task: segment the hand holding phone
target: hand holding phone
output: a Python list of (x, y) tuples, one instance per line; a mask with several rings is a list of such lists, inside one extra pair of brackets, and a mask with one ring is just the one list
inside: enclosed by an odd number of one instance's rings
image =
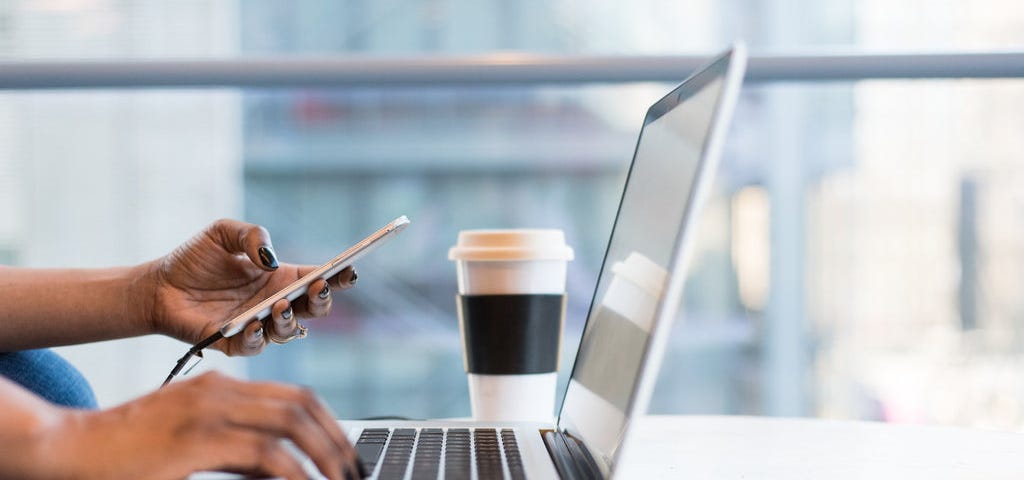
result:
[(273, 304), (283, 298), (293, 301), (307, 293), (309, 285), (318, 279), (327, 279), (337, 274), (402, 230), (411, 222), (405, 215), (399, 217), (321, 266), (222, 325), (219, 331), (225, 337), (230, 337), (244, 330), (246, 326), (255, 321), (260, 321), (270, 315)]
[(411, 222), (405, 215), (399, 217), (337, 256), (286, 287), (223, 324), (218, 330), (195, 345), (182, 357), (178, 361), (161, 386), (166, 386), (174, 377), (184, 370), (189, 371), (203, 357), (202, 350), (223, 338), (233, 336), (244, 330), (250, 323), (262, 320), (270, 315), (273, 304), (283, 298), (293, 301), (307, 293), (309, 286), (318, 279), (327, 279), (337, 274), (402, 230)]

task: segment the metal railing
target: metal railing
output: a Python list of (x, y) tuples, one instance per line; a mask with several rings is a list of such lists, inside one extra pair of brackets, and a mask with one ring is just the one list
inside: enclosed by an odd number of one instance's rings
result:
[[(145, 88), (290, 87), (417, 86), (446, 86), (607, 83), (646, 81), (678, 82), (708, 59), (704, 56), (558, 56), (499, 53), (487, 55), (456, 57), (362, 57), (358, 56), (168, 60), (88, 61), (0, 61), (0, 89)], [(747, 82), (806, 81), (847, 81), (869, 79), (1003, 78), (1024, 77), (1024, 52), (941, 53), (798, 55), (754, 55), (749, 59)]]

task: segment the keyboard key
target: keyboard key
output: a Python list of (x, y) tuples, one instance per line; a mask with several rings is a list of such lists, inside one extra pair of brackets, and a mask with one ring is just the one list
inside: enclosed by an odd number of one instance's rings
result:
[(476, 467), (479, 478), (503, 478), (502, 459), (499, 448), (497, 433), (495, 429), (485, 428), (478, 428), (473, 431), (474, 440)]
[(356, 443), (355, 448), (360, 459), (364, 464), (375, 465), (383, 449), (384, 445), (383, 443)]
[(415, 456), (411, 478), (415, 480), (436, 480), (440, 469), (440, 460), (442, 451), (443, 437), (440, 429), (423, 429), (420, 434)]
[(357, 440), (355, 447), (357, 453), (364, 468), (368, 472), (373, 472), (383, 450), (390, 433), (389, 429), (364, 429)]
[(480, 479), (505, 478), (506, 465), (512, 480), (525, 479), (524, 467), (514, 430), (483, 428), (476, 429), (460, 428), (428, 428), (419, 430), (408, 428), (390, 430), (386, 429), (367, 429), (362, 432), (356, 444), (357, 453), (367, 470), (373, 472), (379, 465), (378, 478), (385, 480), (406, 478), (407, 472), (413, 480), (436, 480), (444, 463), (445, 479), (456, 480), (469, 479), (474, 465)]
[(408, 468), (409, 461), (412, 456), (413, 447), (415, 440), (415, 429), (395, 429), (391, 435), (391, 440), (387, 445), (378, 478), (382, 480), (403, 479)]
[(503, 450), (510, 475), (512, 480), (524, 480), (526, 477), (518, 445), (514, 432), (509, 429), (502, 429), (500, 434), (502, 442)]

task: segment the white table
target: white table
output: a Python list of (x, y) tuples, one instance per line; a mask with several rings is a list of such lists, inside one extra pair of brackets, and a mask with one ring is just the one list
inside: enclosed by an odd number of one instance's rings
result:
[(945, 427), (901, 425), (862, 422), (752, 417), (697, 416), (649, 416), (640, 421), (634, 440), (635, 448), (626, 451), (620, 478), (765, 479), (1024, 479), (1024, 434)]
[[(759, 480), (842, 479), (1015, 479), (1024, 479), (1024, 434), (944, 427), (901, 425), (862, 422), (751, 417), (703, 416), (650, 416), (642, 419), (617, 479), (755, 479)], [(192, 475), (193, 480), (234, 479), (238, 476), (220, 474)]]

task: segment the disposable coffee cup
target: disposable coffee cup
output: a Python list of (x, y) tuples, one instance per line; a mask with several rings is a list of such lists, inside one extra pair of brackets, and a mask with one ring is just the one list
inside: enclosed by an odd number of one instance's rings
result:
[(460, 232), (455, 246), (450, 249), (448, 258), (456, 262), (458, 293), (457, 303), (464, 363), (468, 378), (471, 408), (474, 419), (482, 421), (533, 421), (550, 422), (554, 415), (554, 405), (565, 310), (565, 285), (567, 262), (573, 259), (573, 249), (566, 245), (563, 232), (556, 229), (513, 229), (509, 230), (469, 230)]

